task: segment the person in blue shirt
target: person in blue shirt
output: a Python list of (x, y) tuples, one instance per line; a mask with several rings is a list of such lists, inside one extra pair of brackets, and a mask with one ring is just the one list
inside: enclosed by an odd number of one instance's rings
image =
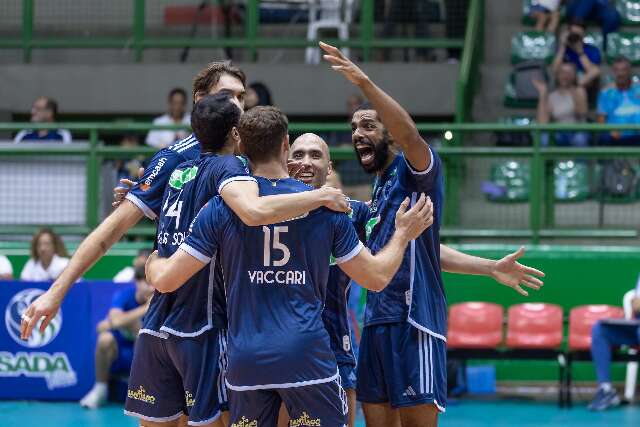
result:
[[(323, 318), (338, 365), (343, 387), (346, 391), (349, 408), (349, 427), (355, 426), (355, 418), (356, 396), (355, 392), (356, 360), (354, 349), (357, 343), (351, 343), (351, 321), (347, 307), (352, 280), (333, 263), (330, 268)], [(518, 286), (527, 274), (539, 275), (541, 272), (518, 263), (517, 259), (523, 254), (521, 250), (496, 261), (471, 256), (440, 244), (442, 270), (453, 273), (485, 275), (493, 278), (503, 285), (513, 288), (520, 293), (524, 291)], [(328, 179), (334, 172), (327, 144), (320, 136), (310, 133), (302, 135), (295, 140), (290, 149), (289, 168), (289, 175), (315, 188), (319, 188), (326, 184)], [(366, 227), (369, 216), (369, 209), (366, 203), (350, 200), (353, 211), (350, 216), (352, 224), (362, 241), (366, 241), (366, 235), (372, 231)], [(281, 412), (278, 426), (285, 427), (288, 421), (286, 414)]]
[[(388, 241), (394, 229), (393, 218), (403, 200), (409, 197), (414, 204), (421, 192), (429, 195), (434, 204), (434, 224), (410, 244), (404, 255), (403, 263), (387, 288), (379, 293), (368, 293), (363, 332), (359, 349), (356, 395), (363, 405), (367, 426), (382, 427), (391, 425), (414, 426), (436, 426), (438, 411), (444, 411), (446, 402), (446, 345), (447, 307), (441, 274), (439, 230), (444, 201), (441, 162), (434, 150), (423, 140), (409, 114), (394, 100), (371, 81), (365, 73), (333, 46), (320, 43), (332, 68), (358, 87), (371, 104), (363, 106), (352, 117), (352, 139), (358, 160), (365, 171), (375, 175), (373, 194), (368, 225), (372, 229), (366, 244), (376, 254)], [(524, 274), (511, 277), (508, 283), (522, 294), (527, 294), (520, 286), (538, 289), (542, 283), (536, 276), (536, 270), (530, 269)], [(499, 263), (479, 259), (475, 270), (496, 277), (505, 277), (492, 271)], [(524, 253), (522, 249), (507, 258), (512, 265)], [(465, 270), (458, 262), (452, 262), (453, 271)]]
[(108, 393), (108, 381), (111, 374), (124, 373), (128, 375), (133, 358), (134, 343), (141, 325), (141, 320), (147, 311), (149, 301), (152, 295), (153, 289), (146, 283), (144, 266), (137, 266), (134, 275), (135, 284), (125, 284), (114, 293), (110, 309), (105, 319), (99, 322), (96, 329), (98, 333), (95, 352), (95, 375), (96, 381), (93, 387), (80, 401), (80, 405), (89, 409), (94, 409), (100, 406), (106, 401)]
[[(252, 227), (244, 225), (220, 198), (214, 198), (201, 210), (181, 248), (169, 258), (160, 258), (157, 253), (152, 254), (147, 264), (147, 275), (153, 287), (162, 292), (173, 292), (218, 254), (224, 274), (228, 320), (228, 360), (226, 384), (229, 389), (230, 421), (232, 425), (275, 425), (280, 404), (284, 402), (291, 417), (290, 425), (313, 425), (340, 426), (345, 424), (347, 408), (334, 354), (322, 318), (331, 254), (344, 272), (359, 283), (374, 291), (382, 290), (398, 268), (406, 245), (430, 225), (432, 206), (423, 193), (412, 209), (407, 210), (409, 199), (405, 200), (395, 216), (395, 232), (386, 245), (373, 257), (360, 242), (347, 215), (322, 209), (313, 210), (296, 218), (270, 226)], [(248, 158), (262, 195), (308, 192), (313, 188), (289, 177), (287, 167), (289, 144), (286, 117), (275, 107), (256, 107), (243, 115), (240, 126), (241, 150)]]
[[(614, 81), (600, 92), (597, 110), (599, 123), (616, 124), (640, 124), (640, 83), (632, 81), (631, 61), (624, 57), (617, 57), (611, 67), (614, 75)], [(631, 146), (640, 145), (640, 135), (637, 131), (625, 130), (608, 132), (600, 135), (600, 144), (605, 145), (614, 145)]]
[[(22, 130), (15, 135), (14, 143), (27, 142), (62, 143), (66, 144), (71, 143), (72, 139), (71, 134), (67, 129), (51, 129), (49, 130)], [(42, 96), (35, 100), (31, 109), (31, 123), (55, 123), (58, 113), (58, 105), (56, 101), (50, 98)]]

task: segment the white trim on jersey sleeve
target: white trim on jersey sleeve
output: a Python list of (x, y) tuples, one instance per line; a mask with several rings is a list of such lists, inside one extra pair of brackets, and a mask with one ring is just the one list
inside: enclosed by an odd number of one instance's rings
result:
[(425, 175), (432, 171), (435, 162), (434, 161), (434, 156), (433, 152), (429, 146), (428, 148), (431, 159), (429, 166), (426, 170), (422, 171), (419, 171), (415, 169), (414, 168), (409, 162), (406, 157), (406, 156), (403, 155), (404, 160), (412, 174), (417, 175)]
[(232, 177), (225, 180), (221, 183), (220, 184), (218, 188), (218, 193), (220, 194), (223, 188), (228, 184), (235, 181), (252, 181), (257, 183), (257, 182), (255, 178), (248, 175), (241, 175), (233, 177)]
[(346, 262), (350, 260), (359, 254), (362, 249), (364, 249), (364, 244), (363, 246), (362, 242), (358, 241), (358, 244), (347, 254), (341, 257), (335, 259), (336, 264), (340, 264)]
[(212, 258), (202, 253), (201, 252), (185, 243), (182, 243), (179, 247), (179, 248), (191, 256), (197, 259), (197, 260), (206, 264), (210, 262)]
[(28, 133), (30, 131), (26, 130), (22, 130), (18, 132), (14, 138), (13, 142), (16, 143), (16, 144), (21, 142)]
[(229, 383), (228, 379), (225, 379), (226, 384), (229, 389), (236, 391), (244, 391), (255, 390), (272, 389), (293, 388), (326, 383), (328, 382), (335, 381), (339, 376), (339, 371), (331, 377), (320, 379), (304, 381), (292, 383), (266, 384), (268, 385), (242, 386), (235, 386)]
[(63, 140), (61, 141), (65, 144), (68, 144), (72, 142), (72, 137), (71, 132), (65, 129), (57, 129), (58, 133), (62, 136)]
[(126, 199), (133, 203), (135, 205), (143, 212), (145, 216), (152, 220), (156, 220), (157, 216), (143, 201), (134, 195), (130, 193), (126, 194)]

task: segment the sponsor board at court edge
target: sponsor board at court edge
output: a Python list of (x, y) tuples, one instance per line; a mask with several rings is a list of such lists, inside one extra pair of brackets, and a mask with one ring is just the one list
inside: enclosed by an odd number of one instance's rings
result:
[(16, 352), (0, 351), (0, 377), (16, 377), (23, 376), (29, 378), (43, 378), (49, 390), (65, 387), (70, 387), (77, 384), (77, 376), (65, 352), (56, 352), (52, 353), (35, 350), (46, 346), (55, 340), (62, 327), (62, 311), (60, 310), (47, 326), (44, 332), (40, 332), (41, 319), (27, 341), (21, 340), (20, 327), (22, 314), (37, 297), (45, 292), (40, 289), (31, 288), (23, 290), (15, 294), (9, 302), (5, 310), (5, 326), (10, 337), (25, 350)]

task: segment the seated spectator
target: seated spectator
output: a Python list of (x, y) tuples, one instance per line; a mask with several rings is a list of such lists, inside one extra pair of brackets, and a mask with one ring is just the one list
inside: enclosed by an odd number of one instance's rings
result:
[(601, 25), (604, 41), (604, 46), (606, 46), (607, 35), (612, 32), (617, 31), (621, 23), (621, 17), (616, 7), (615, 1), (609, 0), (568, 0), (567, 3), (566, 13), (569, 20), (578, 20), (582, 22), (595, 21)]
[(118, 283), (133, 282), (136, 269), (140, 267), (144, 269), (145, 264), (151, 252), (147, 249), (143, 249), (138, 252), (138, 255), (134, 258), (132, 266), (128, 266), (124, 268), (114, 276), (113, 281)]
[(105, 319), (99, 322), (97, 326), (98, 335), (95, 352), (95, 374), (96, 382), (92, 388), (80, 401), (81, 406), (91, 409), (95, 409), (102, 405), (107, 399), (108, 393), (108, 382), (111, 374), (123, 373), (128, 374), (130, 370), (133, 357), (134, 342), (141, 326), (141, 320), (148, 308), (148, 304), (153, 293), (153, 288), (148, 285), (145, 278), (144, 265), (136, 267), (135, 273), (135, 285), (126, 286), (115, 293), (113, 297), (111, 307)]
[[(612, 69), (614, 76), (614, 82), (603, 89), (599, 95), (597, 108), (598, 120), (601, 123), (614, 124), (640, 124), (640, 84), (632, 82), (631, 67), (631, 63), (626, 57), (617, 57), (612, 65)], [(600, 136), (600, 141), (602, 145), (640, 145), (640, 134), (635, 131), (613, 131)]]
[[(70, 132), (64, 129), (53, 129), (49, 130), (22, 130), (14, 137), (14, 143), (27, 142), (54, 142), (71, 143), (72, 139)], [(31, 123), (56, 123), (58, 112), (58, 105), (53, 99), (45, 97), (40, 97), (35, 100), (31, 109)]]
[(20, 278), (27, 281), (47, 281), (57, 279), (67, 265), (69, 261), (68, 255), (62, 239), (55, 233), (51, 229), (43, 228), (36, 233), (31, 242), (31, 257), (23, 268)]
[[(158, 117), (153, 120), (153, 125), (177, 125), (179, 124), (190, 125), (190, 114), (186, 112), (187, 100), (187, 93), (181, 88), (174, 88), (169, 92), (168, 99), (168, 113)], [(153, 130), (148, 133), (146, 140), (146, 144), (159, 149), (166, 147), (176, 141), (184, 138), (189, 135), (188, 131), (182, 130), (175, 131), (173, 130)]]
[(247, 88), (245, 99), (245, 108), (247, 111), (252, 108), (256, 106), (272, 106), (272, 99), (270, 91), (266, 85), (260, 82), (255, 82), (250, 84)]
[[(612, 347), (624, 345), (635, 346), (640, 345), (640, 327), (636, 324), (610, 324), (600, 321), (595, 324), (592, 330), (592, 336), (591, 353), (596, 372), (598, 385), (598, 389), (592, 401), (588, 406), (590, 410), (603, 410), (620, 404), (620, 399), (616, 391), (611, 384), (611, 371)], [(635, 297), (632, 301), (632, 310), (636, 319), (640, 319), (640, 295), (637, 291)]]
[(569, 25), (567, 33), (563, 34), (560, 45), (552, 64), (553, 75), (557, 75), (559, 69), (562, 64), (568, 62), (574, 64), (578, 72), (578, 85), (584, 87), (593, 101), (597, 95), (600, 73), (601, 75), (600, 65), (602, 61), (600, 52), (597, 46), (583, 42), (585, 34), (585, 26), (583, 22), (579, 21), (572, 21)]
[(555, 34), (560, 20), (560, 6), (561, 0), (537, 0), (531, 4), (530, 15), (536, 22), (535, 27), (536, 31), (544, 31)]
[(5, 255), (0, 255), (0, 280), (12, 280), (13, 278), (13, 268), (10, 261), (9, 260)]
[[(533, 83), (539, 93), (536, 122), (543, 124), (553, 122), (571, 124), (584, 122), (588, 111), (587, 94), (583, 87), (578, 86), (575, 66), (570, 63), (564, 63), (559, 68), (556, 75), (556, 88), (549, 93), (546, 83), (535, 79)], [(588, 145), (588, 134), (584, 132), (576, 132), (564, 131), (554, 133), (555, 142), (556, 146), (572, 146), (583, 147)], [(541, 136), (544, 147), (548, 145), (549, 134), (545, 133)]]

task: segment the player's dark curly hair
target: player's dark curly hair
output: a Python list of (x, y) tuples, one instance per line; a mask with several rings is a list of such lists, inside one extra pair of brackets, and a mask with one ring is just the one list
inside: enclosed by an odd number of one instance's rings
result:
[(263, 162), (277, 157), (280, 153), (280, 148), (284, 138), (288, 133), (288, 120), (285, 114), (281, 110), (276, 107), (270, 106), (257, 106), (244, 113), (241, 118), (238, 130), (240, 134), (241, 142), (244, 149), (244, 154), (253, 162)]
[(231, 101), (232, 95), (229, 91), (224, 90), (212, 95), (207, 95), (200, 99), (194, 106), (191, 116), (191, 126), (196, 137), (200, 143), (203, 152), (216, 152), (223, 148), (232, 129), (238, 126), (241, 113), (240, 108)]

